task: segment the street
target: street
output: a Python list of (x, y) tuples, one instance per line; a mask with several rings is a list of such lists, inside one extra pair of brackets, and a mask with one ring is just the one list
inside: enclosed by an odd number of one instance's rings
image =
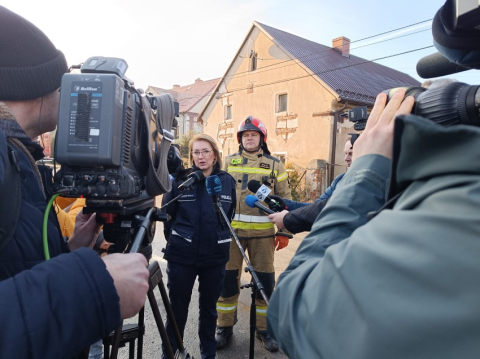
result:
[[(249, 351), (250, 335), (249, 322), (251, 299), (250, 289), (243, 289), (240, 295), (238, 309), (238, 322), (234, 328), (234, 334), (230, 343), (224, 348), (217, 352), (217, 359), (240, 359), (249, 358)], [(184, 343), (188, 353), (197, 359), (201, 358), (197, 331), (198, 315), (198, 281), (193, 290), (188, 319), (184, 335)], [(144, 339), (144, 347), (143, 358), (161, 358), (161, 341), (150, 306), (147, 299), (145, 314), (145, 321), (146, 333)], [(276, 279), (284, 271), (306, 233), (294, 236), (287, 247), (275, 253), (275, 261)], [(153, 260), (157, 260), (162, 271), (165, 288), (167, 283), (166, 272), (166, 262), (163, 258), (161, 250), (165, 247), (166, 242), (163, 233), (163, 227), (162, 223), (157, 223), (157, 228), (153, 245)], [(255, 358), (274, 359), (288, 358), (283, 352), (271, 353), (264, 349), (260, 340), (255, 339)], [(165, 323), (166, 317), (163, 303), (158, 288), (154, 291), (163, 320)], [(119, 353), (119, 358), (128, 359), (128, 352), (127, 348), (120, 348)], [(242, 284), (250, 283), (250, 276), (243, 272), (242, 277)], [(125, 323), (136, 323), (137, 317), (125, 321)]]

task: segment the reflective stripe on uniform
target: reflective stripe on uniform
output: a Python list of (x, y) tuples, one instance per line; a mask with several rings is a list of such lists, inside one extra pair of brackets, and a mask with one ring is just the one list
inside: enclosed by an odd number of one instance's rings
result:
[(232, 304), (222, 304), (217, 302), (217, 306), (216, 307), (218, 312), (223, 313), (231, 313), (235, 311), (237, 307), (237, 305), (236, 303)]
[(267, 310), (268, 307), (266, 306), (256, 306), (256, 311), (257, 315), (266, 316)]
[(184, 239), (189, 242), (192, 242), (192, 239), (189, 239), (182, 236), (177, 232), (174, 230), (172, 230), (172, 235), (176, 235)]
[(243, 215), (244, 214), (235, 214), (234, 219), (234, 221), (246, 222), (253, 223), (270, 223), (269, 217), (265, 216)]
[(273, 223), (263, 223), (243, 222), (233, 221), (231, 222), (232, 228), (238, 229), (251, 230), (262, 230), (275, 228)]
[[(227, 168), (227, 172), (230, 173), (239, 173), (260, 174), (269, 175), (273, 172), (271, 170), (267, 169), (260, 168), (246, 167), (228, 166)], [(276, 177), (278, 171), (273, 171)], [(287, 175), (286, 171), (284, 175)]]
[(288, 178), (288, 174), (289, 173), (285, 172), (284, 173), (278, 176), (277, 179), (278, 182), (281, 182), (287, 179)]

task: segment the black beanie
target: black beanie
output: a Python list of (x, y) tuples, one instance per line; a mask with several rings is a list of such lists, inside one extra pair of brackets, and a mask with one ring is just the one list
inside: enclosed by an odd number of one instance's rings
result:
[(27, 100), (41, 97), (54, 91), (60, 87), (62, 75), (69, 70), (63, 53), (58, 50), (41, 30), (25, 19), (5, 8), (0, 5), (0, 100)]

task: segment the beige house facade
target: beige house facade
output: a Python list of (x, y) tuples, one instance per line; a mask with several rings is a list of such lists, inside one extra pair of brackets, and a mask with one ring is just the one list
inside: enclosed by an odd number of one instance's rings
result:
[(341, 116), (350, 108), (362, 105), (372, 106), (376, 95), (384, 89), (401, 86), (420, 86), (417, 81), (405, 74), (378, 64), (367, 63), (363, 60), (349, 54), (350, 40), (344, 37), (334, 39), (331, 48), (262, 24), (254, 22), (226, 72), (220, 80), (198, 116), (198, 121), (203, 123), (205, 133), (216, 138), (225, 157), (238, 151), (236, 133), (239, 123), (249, 115), (255, 116), (265, 123), (268, 131), (267, 143), (272, 154), (300, 168), (314, 170), (320, 166), (328, 166), (325, 182), (330, 182), (337, 173), (344, 172), (343, 147), (349, 133), (354, 132), (352, 122)]

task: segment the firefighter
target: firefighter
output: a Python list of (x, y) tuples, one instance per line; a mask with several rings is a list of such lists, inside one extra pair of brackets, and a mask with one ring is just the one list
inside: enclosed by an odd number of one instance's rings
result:
[[(256, 180), (270, 188), (272, 193), (281, 197), (291, 199), (291, 193), (286, 170), (282, 162), (270, 154), (267, 145), (267, 130), (264, 124), (257, 118), (249, 116), (238, 126), (237, 137), (240, 151), (227, 157), (224, 164), (224, 170), (234, 177), (236, 184), (237, 205), (232, 226), (235, 230), (245, 251), (248, 252), (249, 259), (266, 291), (268, 298), (272, 294), (275, 284), (274, 261), (274, 250), (284, 248), (288, 243), (288, 238), (284, 236), (275, 237), (275, 228), (266, 215), (260, 213), (258, 209), (249, 207), (245, 202), (245, 197), (252, 194), (247, 187), (249, 180)], [(243, 257), (236, 242), (232, 241), (230, 245), (230, 258), (226, 266), (226, 273), (222, 292), (217, 304), (218, 317), (216, 335), (217, 349), (224, 347), (233, 335), (233, 327), (236, 322), (236, 313), (240, 288), (240, 279), (243, 261)], [(256, 337), (261, 340), (267, 350), (274, 352), (278, 350), (277, 342), (266, 333), (266, 320), (267, 304), (258, 292), (256, 300)]]

